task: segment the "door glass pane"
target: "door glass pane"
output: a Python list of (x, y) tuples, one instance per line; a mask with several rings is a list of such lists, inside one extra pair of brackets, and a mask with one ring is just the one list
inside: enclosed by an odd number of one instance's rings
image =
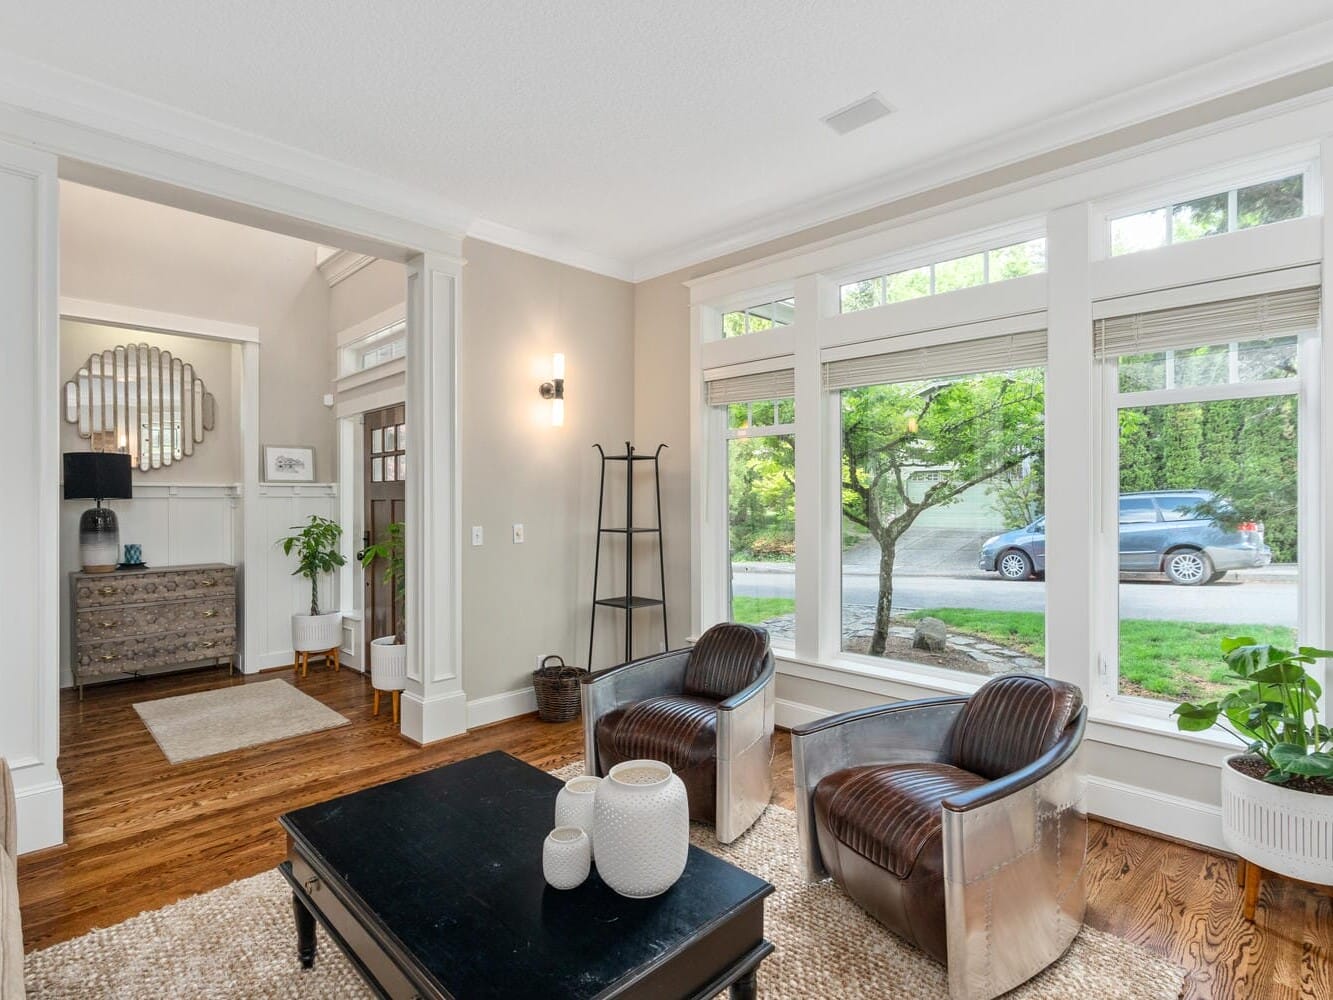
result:
[[(1297, 582), (1298, 406), (1296, 395), (1123, 408), (1119, 412), (1121, 515), (1119, 537), (1119, 693), (1169, 701), (1212, 700), (1235, 688), (1219, 652), (1223, 636), (1244, 636), (1294, 649), (1298, 602)], [(1145, 514), (1148, 501), (1161, 511), (1161, 519)]]
[(383, 443), (383, 431), (379, 428), (371, 430), (371, 448), (372, 454), (380, 453), (384, 450)]
[(794, 434), (782, 434), (728, 440), (728, 525), (731, 577), (731, 617), (733, 621), (764, 624), (775, 644), (790, 646), (794, 639), (795, 601), (795, 555)]
[(371, 463), (371, 480), (376, 483), (384, 481), (384, 459), (381, 457), (373, 457)]
[[(1011, 671), (1044, 672), (1045, 621), (1044, 444), (1044, 370), (1036, 368), (852, 389), (842, 392), (842, 648), (849, 652), (912, 662), (984, 678)], [(917, 647), (915, 630), (928, 617), (943, 622), (947, 634), (943, 650)]]
[(406, 450), (405, 425), (401, 423), (397, 425), (397, 436), (396, 441), (397, 449), (401, 451)]
[(391, 452), (396, 450), (395, 442), (396, 436), (396, 429), (393, 425), (384, 428), (384, 452)]

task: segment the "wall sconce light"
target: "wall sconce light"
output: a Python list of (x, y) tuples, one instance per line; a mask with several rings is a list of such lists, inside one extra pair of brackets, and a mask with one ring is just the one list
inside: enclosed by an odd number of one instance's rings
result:
[(541, 384), (539, 390), (543, 399), (550, 400), (552, 404), (551, 417), (552, 426), (561, 427), (564, 422), (564, 393), (565, 371), (564, 354), (555, 352), (552, 357), (552, 380)]

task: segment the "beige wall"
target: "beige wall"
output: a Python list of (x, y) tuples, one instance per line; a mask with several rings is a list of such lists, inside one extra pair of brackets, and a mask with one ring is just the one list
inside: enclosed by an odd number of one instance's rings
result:
[[(330, 322), (330, 288), (315, 267), (313, 244), (296, 239), (64, 181), (60, 187), (61, 295), (255, 326), (260, 330), (260, 443), (314, 445), (317, 481), (336, 479), (335, 424), (321, 397), (331, 390), (334, 360)], [(220, 398), (218, 421), (235, 421), (239, 414), (224, 412)], [(61, 358), (61, 371), (70, 368), (70, 359)]]
[[(222, 342), (62, 320), (60, 326), (60, 355), (62, 359), (62, 380), (69, 380), (91, 355), (120, 345), (145, 343), (170, 352), (192, 366), (216, 401), (217, 420), (214, 430), (205, 434), (204, 442), (194, 445), (194, 454), (162, 469), (140, 472), (137, 467), (133, 471), (134, 485), (159, 483), (220, 485), (240, 482), (240, 427), (235, 419), (239, 387), (233, 385), (233, 345)], [(65, 421), (62, 415), (60, 437), (61, 451), (87, 451), (91, 442), (80, 437), (77, 425)]]
[[(599, 468), (593, 443), (612, 446), (632, 436), (634, 419), (634, 289), (627, 283), (471, 239), (464, 242), (459, 392), (464, 531), (480, 524), (486, 533), (483, 547), (463, 547), (464, 686), (470, 701), (528, 686), (537, 655), (558, 652), (567, 662), (585, 665)], [(566, 420), (562, 428), (550, 427), (549, 406), (538, 395), (538, 385), (549, 378), (552, 352), (564, 352), (567, 370)], [(600, 612), (597, 665), (610, 663), (613, 612)], [(512, 543), (512, 524), (525, 524), (526, 542)]]
[(376, 260), (334, 285), (330, 291), (330, 329), (336, 335), (390, 308), (404, 303), (406, 291), (406, 269), (403, 264), (385, 260)]

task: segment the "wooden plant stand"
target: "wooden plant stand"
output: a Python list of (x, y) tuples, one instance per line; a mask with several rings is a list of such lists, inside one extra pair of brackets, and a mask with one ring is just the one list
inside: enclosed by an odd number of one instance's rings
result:
[(1333, 896), (1333, 886), (1322, 885), (1271, 872), (1244, 858), (1238, 858), (1240, 882), (1244, 891), (1243, 904), (1243, 917), (1252, 924), (1255, 918), (1257, 903), (1263, 880), (1269, 877), (1279, 877)]
[(332, 663), (334, 672), (338, 672), (340, 668), (340, 648), (336, 646), (322, 651), (296, 651), (293, 666), (297, 676), (302, 678), (307, 676), (310, 658), (314, 656), (323, 660), (325, 664)]
[[(400, 711), (400, 699), (401, 691), (396, 689), (388, 692), (391, 696), (392, 710), (392, 720), (395, 725), (398, 723)], [(373, 689), (373, 715), (378, 717), (379, 711), (380, 697), (381, 693), (380, 689)]]

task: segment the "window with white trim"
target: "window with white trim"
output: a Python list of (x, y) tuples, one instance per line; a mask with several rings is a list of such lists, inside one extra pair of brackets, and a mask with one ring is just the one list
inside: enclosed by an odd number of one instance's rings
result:
[(1046, 268), (1046, 240), (1040, 237), (917, 266), (842, 284), (840, 288), (840, 312), (848, 313), (1043, 272)]
[(732, 310), (724, 312), (721, 317), (723, 338), (727, 339), (790, 325), (794, 313), (795, 303), (793, 298), (789, 297), (780, 300), (752, 305), (745, 308)]
[(1158, 205), (1108, 219), (1111, 256), (1118, 256), (1301, 217), (1307, 213), (1305, 173), (1293, 173), (1259, 182)]
[(400, 321), (342, 346), (339, 351), (339, 377), (371, 369), (406, 356), (406, 321)]
[(1299, 638), (1301, 600), (1299, 567), (1302, 482), (1309, 472), (1302, 444), (1302, 344), (1316, 334), (1320, 290), (1307, 288), (1097, 320), (1094, 341), (1109, 399), (1105, 452), (1113, 494), (1104, 496), (1106, 533), (1117, 549), (1104, 555), (1118, 581), (1114, 635), (1103, 655), (1110, 666), (1110, 694), (1166, 703), (1216, 699), (1235, 687), (1217, 653), (1223, 636), (1244, 636), (1292, 649)]

